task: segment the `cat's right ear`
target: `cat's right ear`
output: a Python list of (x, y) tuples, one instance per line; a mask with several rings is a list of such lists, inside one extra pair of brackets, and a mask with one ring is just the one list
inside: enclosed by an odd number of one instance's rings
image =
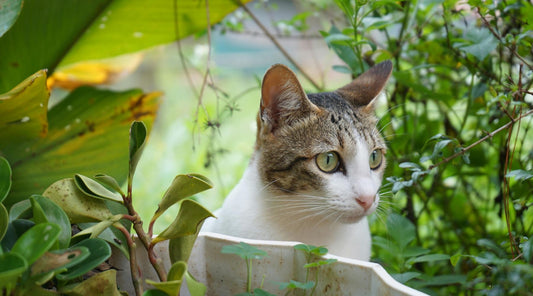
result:
[(310, 101), (301, 86), (295, 74), (287, 67), (281, 64), (275, 64), (266, 73), (263, 79), (262, 86), (262, 94), (260, 110), (261, 123), (266, 126), (270, 132), (273, 132), (283, 124), (288, 124), (312, 112), (319, 112), (319, 108)]

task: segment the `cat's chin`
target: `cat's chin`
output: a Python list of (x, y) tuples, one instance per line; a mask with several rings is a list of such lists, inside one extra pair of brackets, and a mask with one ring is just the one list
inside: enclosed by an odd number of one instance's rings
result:
[(354, 215), (344, 214), (346, 215), (342, 215), (342, 217), (337, 220), (339, 223), (346, 224), (352, 224), (357, 223), (367, 216), (365, 215)]

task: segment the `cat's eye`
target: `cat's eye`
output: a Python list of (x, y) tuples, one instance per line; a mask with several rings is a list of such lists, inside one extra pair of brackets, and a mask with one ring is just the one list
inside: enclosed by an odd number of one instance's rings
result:
[(331, 173), (336, 172), (339, 168), (341, 163), (340, 158), (337, 152), (331, 151), (329, 152), (321, 153), (316, 156), (316, 164), (320, 170), (326, 173)]
[(383, 159), (383, 153), (382, 149), (376, 149), (374, 150), (373, 150), (370, 156), (369, 163), (371, 169), (374, 170), (380, 167), (382, 163)]

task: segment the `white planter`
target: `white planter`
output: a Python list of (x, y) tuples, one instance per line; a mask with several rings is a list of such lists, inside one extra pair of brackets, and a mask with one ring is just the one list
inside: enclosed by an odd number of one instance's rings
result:
[[(214, 295), (218, 296), (239, 294), (246, 291), (247, 271), (245, 261), (236, 255), (230, 254), (222, 254), (221, 250), (223, 246), (236, 244), (244, 242), (267, 252), (269, 257), (253, 261), (253, 269), (252, 288), (259, 288), (263, 282), (262, 289), (277, 295), (284, 295), (285, 291), (280, 291), (277, 282), (286, 282), (292, 279), (301, 282), (305, 282), (305, 270), (303, 266), (306, 262), (303, 252), (293, 249), (297, 242), (268, 241), (244, 239), (213, 233), (201, 233), (196, 242), (189, 261), (189, 269), (195, 278), (207, 286), (207, 295)], [(314, 295), (383, 295), (398, 296), (403, 295), (422, 296), (426, 294), (401, 284), (392, 278), (379, 264), (329, 255), (324, 258), (334, 258), (338, 260), (335, 264), (320, 266), (318, 286)], [(134, 294), (120, 283), (131, 283), (126, 262), (121, 263), (114, 261), (113, 265), (120, 268), (118, 281), (120, 288)], [(151, 279), (157, 279), (155, 273), (147, 261), (140, 264), (144, 276)], [(166, 244), (161, 243), (157, 255), (169, 262), (168, 255), (164, 251)], [(186, 287), (182, 289), (181, 295), (189, 296)], [(148, 259), (144, 256), (138, 260), (142, 262)], [(121, 261), (126, 261), (123, 255)]]

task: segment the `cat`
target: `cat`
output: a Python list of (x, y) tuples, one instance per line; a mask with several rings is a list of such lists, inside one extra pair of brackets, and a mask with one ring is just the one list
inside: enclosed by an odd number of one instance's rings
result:
[(347, 85), (332, 92), (306, 94), (293, 72), (284, 65), (276, 64), (267, 71), (262, 82), (260, 109), (257, 118), (257, 131), (255, 149), (248, 166), (239, 182), (224, 201), (222, 208), (215, 212), (216, 219), (208, 219), (202, 230), (253, 239), (295, 241), (328, 248), (330, 253), (339, 256), (368, 261), (371, 254), (371, 237), (366, 216), (373, 212), (378, 205), (380, 188), (386, 163), (386, 144), (376, 127), (377, 119), (374, 114), (374, 99), (380, 94), (392, 72), (392, 62), (386, 61), (374, 66)]

